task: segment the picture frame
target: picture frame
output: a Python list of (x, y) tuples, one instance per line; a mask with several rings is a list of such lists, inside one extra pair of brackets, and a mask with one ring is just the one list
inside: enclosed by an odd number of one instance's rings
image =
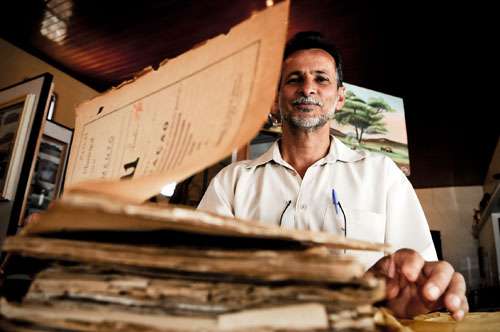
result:
[(8, 99), (0, 92), (0, 200), (5, 201), (10, 201), (14, 199), (15, 193), (20, 174), (21, 165), (27, 148), (29, 132), (32, 124), (35, 112), (35, 101), (36, 97), (33, 93), (11, 99)]
[(342, 109), (336, 112), (334, 119), (331, 123), (331, 133), (353, 150), (365, 150), (371, 153), (383, 155), (393, 160), (405, 175), (409, 176), (411, 172), (405, 116), (404, 102), (402, 98), (351, 84), (344, 83), (346, 100)]
[(51, 201), (57, 198), (61, 195), (64, 184), (65, 175), (69, 157), (73, 135), (73, 129), (64, 126), (58, 123), (47, 120), (42, 135), (41, 134), (39, 149), (33, 175), (31, 179), (29, 193), (26, 202), (26, 208), (21, 220), (25, 220), (30, 215), (47, 209)]
[(40, 139), (44, 126), (50, 97), (54, 90), (53, 75), (49, 73), (44, 73), (37, 76), (23, 80), (0, 89), (0, 125), (2, 129), (1, 137), (4, 144), (3, 148), (2, 165), (3, 169), (0, 178), (0, 244), (9, 235), (15, 235), (19, 230), (20, 218), (25, 209), (29, 186), (37, 157)]

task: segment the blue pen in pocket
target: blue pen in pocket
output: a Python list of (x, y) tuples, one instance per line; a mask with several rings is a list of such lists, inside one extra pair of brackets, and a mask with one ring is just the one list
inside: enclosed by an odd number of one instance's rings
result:
[(332, 202), (334, 205), (337, 216), (339, 212), (338, 209), (338, 199), (335, 189), (332, 189)]

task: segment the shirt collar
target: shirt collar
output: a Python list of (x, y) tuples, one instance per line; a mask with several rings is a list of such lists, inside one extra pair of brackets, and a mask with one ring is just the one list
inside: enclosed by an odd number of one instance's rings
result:
[[(367, 152), (362, 150), (353, 150), (341, 142), (340, 139), (336, 138), (332, 135), (330, 135), (332, 139), (331, 142), (329, 152), (324, 158), (320, 159), (317, 163), (321, 165), (327, 163), (334, 163), (338, 161), (349, 163), (358, 161), (363, 159), (367, 156)], [(267, 151), (257, 158), (250, 161), (247, 165), (248, 168), (260, 166), (272, 161), (286, 167), (292, 167), (285, 161), (284, 161), (280, 153), (279, 144), (280, 139), (277, 139)]]
[(256, 167), (267, 163), (274, 160), (275, 161), (281, 164), (285, 163), (281, 156), (279, 148), (279, 142), (280, 138), (273, 143), (269, 149), (257, 158), (253, 160), (250, 161), (247, 165), (248, 168)]
[(332, 135), (330, 135), (332, 139), (330, 147), (330, 150), (328, 154), (324, 159), (328, 162), (333, 162), (340, 161), (349, 163), (350, 162), (356, 162), (363, 159), (368, 155), (367, 151), (363, 150), (353, 150), (340, 141), (340, 139), (336, 138)]

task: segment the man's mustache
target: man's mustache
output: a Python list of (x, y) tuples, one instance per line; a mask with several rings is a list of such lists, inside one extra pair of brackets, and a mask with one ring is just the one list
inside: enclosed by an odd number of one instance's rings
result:
[(310, 97), (306, 97), (302, 96), (292, 101), (292, 105), (296, 106), (297, 105), (303, 104), (310, 105), (314, 105), (322, 107), (323, 105), (323, 104), (320, 100), (316, 100), (315, 98), (308, 96)]

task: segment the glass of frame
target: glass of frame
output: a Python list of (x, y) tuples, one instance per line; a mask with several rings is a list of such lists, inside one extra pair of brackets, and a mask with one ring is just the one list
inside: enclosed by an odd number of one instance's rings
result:
[(68, 128), (52, 121), (47, 121), (41, 138), (37, 160), (34, 173), (31, 180), (31, 185), (26, 205), (26, 209), (23, 220), (33, 213), (47, 209), (51, 201), (57, 198), (61, 194), (64, 182), (64, 177), (68, 160), (73, 133), (73, 129)]
[(16, 190), (19, 175), (27, 145), (30, 127), (33, 121), (35, 110), (34, 104), (36, 97), (34, 94), (29, 94), (10, 100), (0, 100), (0, 200), (13, 200)]

